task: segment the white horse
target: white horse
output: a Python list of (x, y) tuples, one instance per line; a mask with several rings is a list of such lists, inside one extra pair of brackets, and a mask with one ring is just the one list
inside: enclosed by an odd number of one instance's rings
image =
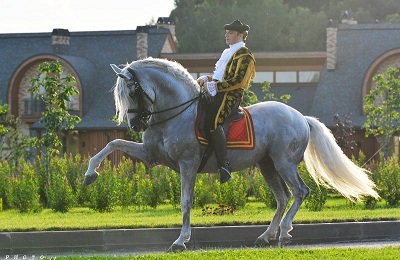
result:
[[(199, 102), (200, 88), (190, 74), (178, 63), (165, 60), (150, 58), (133, 62), (122, 69), (112, 65), (118, 76), (114, 91), (115, 104), (119, 123), (126, 117), (129, 127), (135, 131), (143, 131), (143, 144), (119, 139), (109, 142), (106, 147), (90, 159), (88, 170), (85, 174), (85, 185), (94, 182), (98, 176), (96, 169), (107, 155), (116, 150), (121, 150), (149, 166), (162, 164), (180, 173), (181, 179), (181, 199), (182, 225), (180, 236), (172, 244), (170, 251), (183, 251), (191, 236), (190, 213), (192, 207), (195, 182), (204, 149), (197, 141), (194, 130), (197, 107)], [(256, 164), (271, 189), (277, 202), (277, 210), (267, 230), (257, 238), (257, 243), (266, 243), (277, 238), (279, 229), (279, 243), (283, 245), (290, 242), (293, 219), (300, 206), (310, 191), (298, 174), (298, 165), (304, 159), (308, 170), (316, 182), (333, 188), (349, 199), (359, 199), (365, 196), (379, 197), (374, 189), (375, 185), (368, 177), (366, 170), (358, 167), (344, 155), (330, 131), (326, 126), (313, 117), (304, 116), (296, 110), (280, 102), (263, 102), (247, 107), (252, 117), (256, 142), (254, 150), (228, 150), (228, 156), (233, 171), (238, 171)], [(217, 173), (218, 169), (216, 159), (212, 155), (201, 172)], [(295, 199), (284, 217), (284, 212), (292, 195)]]

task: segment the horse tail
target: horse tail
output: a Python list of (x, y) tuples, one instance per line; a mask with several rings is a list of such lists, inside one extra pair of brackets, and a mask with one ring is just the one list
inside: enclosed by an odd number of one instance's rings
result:
[(371, 196), (378, 199), (380, 197), (374, 189), (376, 187), (373, 181), (370, 180), (368, 175), (370, 172), (354, 164), (342, 151), (330, 130), (323, 124), (315, 118), (306, 116), (306, 119), (310, 127), (310, 139), (304, 155), (304, 160), (308, 171), (317, 184), (320, 184), (335, 189), (345, 197), (353, 201), (356, 199), (360, 199), (366, 196)]

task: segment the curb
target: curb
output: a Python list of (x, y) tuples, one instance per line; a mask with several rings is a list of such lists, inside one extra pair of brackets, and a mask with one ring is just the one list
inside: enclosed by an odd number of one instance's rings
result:
[[(0, 232), (0, 255), (23, 254), (83, 253), (115, 251), (116, 250), (140, 252), (166, 251), (180, 233), (180, 228), (146, 228), (142, 229), (117, 229), (95, 230), (63, 231), (23, 232)], [(291, 245), (307, 245), (330, 242), (341, 242), (373, 240), (400, 240), (400, 220), (395, 221), (354, 222), (309, 224), (295, 224), (291, 233), (293, 237)], [(228, 248), (253, 247), (257, 237), (265, 231), (268, 225), (254, 225), (251, 226), (192, 227), (192, 239), (186, 244), (189, 250), (220, 247)]]

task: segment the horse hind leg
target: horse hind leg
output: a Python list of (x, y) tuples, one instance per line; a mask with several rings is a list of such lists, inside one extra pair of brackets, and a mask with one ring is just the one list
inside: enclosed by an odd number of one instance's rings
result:
[(298, 173), (298, 164), (287, 162), (282, 162), (277, 170), (291, 190), (294, 199), (292, 204), (281, 223), (280, 224), (280, 229), (279, 244), (284, 245), (289, 243), (292, 237), (289, 233), (293, 228), (292, 225), (293, 220), (301, 205), (310, 192), (310, 190), (302, 180)]
[(268, 243), (277, 239), (277, 235), (279, 230), (279, 225), (283, 217), (284, 213), (289, 201), (291, 194), (286, 185), (284, 181), (275, 168), (271, 158), (267, 157), (260, 161), (257, 165), (267, 184), (272, 191), (275, 199), (277, 203), (277, 208), (273, 218), (270, 224), (265, 232), (258, 237), (255, 244), (260, 246)]

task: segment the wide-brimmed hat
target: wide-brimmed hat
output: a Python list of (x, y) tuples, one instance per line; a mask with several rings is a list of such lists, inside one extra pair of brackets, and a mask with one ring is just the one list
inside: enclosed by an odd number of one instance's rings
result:
[(243, 23), (239, 20), (235, 20), (230, 24), (225, 24), (224, 29), (229, 30), (238, 31), (240, 32), (247, 31), (251, 28), (248, 25)]

